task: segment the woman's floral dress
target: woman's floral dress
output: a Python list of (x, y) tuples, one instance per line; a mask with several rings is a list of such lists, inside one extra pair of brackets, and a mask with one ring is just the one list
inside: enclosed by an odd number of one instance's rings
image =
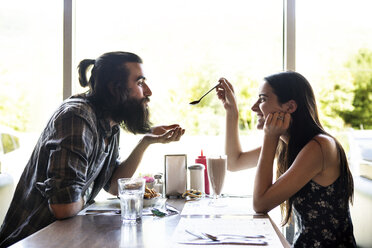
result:
[(333, 184), (325, 187), (311, 181), (307, 184), (298, 192), (294, 195), (293, 202), (293, 207), (298, 227), (293, 246), (302, 248), (311, 247), (356, 247), (355, 239), (353, 233), (353, 228), (345, 186), (341, 184), (340, 176)]

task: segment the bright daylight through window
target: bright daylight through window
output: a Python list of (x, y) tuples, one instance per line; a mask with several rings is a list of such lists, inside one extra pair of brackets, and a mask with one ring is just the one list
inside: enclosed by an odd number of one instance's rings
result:
[[(202, 148), (206, 154), (217, 153), (224, 150), (224, 110), (214, 92), (205, 97), (199, 105), (191, 106), (189, 102), (198, 98), (216, 84), (219, 77), (225, 77), (235, 84), (235, 88), (239, 93), (241, 111), (240, 122), (243, 132), (250, 133), (249, 128), (255, 130), (253, 117), (250, 108), (256, 95), (256, 88), (264, 75), (282, 70), (283, 5), (281, 1), (245, 1), (241, 0), (227, 1), (215, 1), (211, 0), (201, 1), (173, 1), (169, 0), (147, 1), (144, 9), (142, 1), (112, 1), (108, 2), (88, 1), (76, 1), (76, 54), (75, 65), (84, 58), (94, 58), (107, 51), (124, 50), (134, 52), (143, 58), (146, 77), (153, 93), (150, 104), (151, 115), (154, 124), (180, 123), (187, 131), (181, 141), (170, 146), (158, 145), (149, 148), (145, 154), (140, 169), (141, 173), (156, 173), (164, 168), (164, 154), (180, 153), (187, 154), (189, 163), (193, 163)], [(227, 181), (235, 182), (238, 175), (251, 177), (252, 171), (229, 175)], [(226, 183), (224, 187), (225, 191), (237, 191), (237, 186)], [(127, 146), (128, 139), (133, 139), (132, 145), (136, 144), (138, 138), (122, 134)], [(243, 140), (243, 142), (252, 144), (252, 140)], [(128, 153), (131, 149), (122, 149)]]
[[(147, 81), (153, 94), (149, 103), (153, 125), (179, 123), (187, 130), (181, 141), (170, 145), (153, 145), (146, 152), (137, 173), (152, 174), (164, 170), (164, 154), (187, 154), (187, 161), (192, 164), (202, 149), (206, 155), (224, 152), (224, 109), (214, 93), (208, 94), (199, 105), (191, 106), (189, 102), (197, 99), (217, 83), (219, 77), (225, 77), (234, 84), (240, 109), (239, 122), (242, 144), (245, 150), (259, 143), (261, 133), (255, 130), (255, 116), (250, 109), (257, 96), (257, 87), (264, 77), (283, 69), (283, 1), (273, 0), (258, 1), (236, 0), (171, 0), (147, 1), (112, 0), (108, 1), (92, 0), (73, 1), (73, 42), (72, 81), (73, 94), (87, 90), (79, 87), (76, 67), (81, 60), (87, 58), (93, 59), (108, 51), (127, 51), (135, 53), (142, 57)], [(371, 0), (337, 0), (317, 1), (296, 1), (296, 34), (295, 38), (296, 70), (308, 78), (316, 93), (321, 119), (326, 128), (333, 132), (349, 153), (348, 133), (350, 129), (372, 129), (372, 29)], [(0, 131), (18, 138), (20, 147), (6, 154), (0, 154), (1, 172), (11, 174), (16, 183), (26, 164), (37, 138), (56, 107), (62, 102), (63, 36), (63, 1), (35, 0), (2, 1), (0, 12)], [(228, 173), (223, 192), (237, 194), (250, 194), (253, 190), (253, 180), (255, 168), (237, 173)], [(127, 156), (140, 137), (122, 132), (121, 157)], [(243, 179), (246, 183), (241, 185)]]

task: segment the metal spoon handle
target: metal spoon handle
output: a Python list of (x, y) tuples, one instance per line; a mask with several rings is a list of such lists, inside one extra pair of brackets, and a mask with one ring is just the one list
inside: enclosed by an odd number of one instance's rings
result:
[(199, 101), (203, 98), (209, 93), (216, 88), (219, 84), (218, 84), (212, 88), (202, 96), (199, 100)]
[(219, 83), (216, 85), (203, 95), (199, 100), (191, 102), (189, 103), (192, 105), (199, 103), (206, 95), (216, 88), (219, 84)]

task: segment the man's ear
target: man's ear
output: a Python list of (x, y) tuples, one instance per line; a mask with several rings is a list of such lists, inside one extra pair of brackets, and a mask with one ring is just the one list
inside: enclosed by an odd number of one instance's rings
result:
[(122, 87), (122, 86), (116, 84), (112, 82), (111, 81), (108, 85), (109, 92), (111, 93), (113, 100), (114, 98), (116, 102), (123, 102), (127, 101), (128, 97), (127, 93), (126, 93)]
[(117, 94), (117, 91), (114, 83), (113, 82), (109, 82), (107, 88), (108, 86), (109, 91), (112, 96), (116, 98)]
[(295, 112), (297, 108), (297, 103), (293, 100), (291, 100), (286, 103), (284, 104), (286, 105), (285, 108), (285, 109), (287, 113), (291, 113)]

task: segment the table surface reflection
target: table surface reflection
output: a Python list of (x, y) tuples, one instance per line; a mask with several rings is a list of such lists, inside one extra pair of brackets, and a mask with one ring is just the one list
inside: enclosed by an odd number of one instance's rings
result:
[[(175, 229), (182, 216), (176, 215), (162, 218), (150, 216), (144, 216), (140, 224), (134, 225), (123, 225), (119, 215), (80, 215), (69, 219), (54, 222), (45, 228), (13, 245), (12, 247), (66, 247), (70, 248), (77, 247), (166, 247), (172, 247), (170, 240)], [(168, 199), (167, 202), (181, 211), (185, 202), (183, 199)], [(291, 247), (276, 226), (270, 219), (277, 234), (284, 247)], [(271, 218), (267, 215), (254, 217), (257, 218)], [(203, 217), (190, 216), (188, 218), (201, 218)], [(189, 247), (195, 247), (193, 244)]]

